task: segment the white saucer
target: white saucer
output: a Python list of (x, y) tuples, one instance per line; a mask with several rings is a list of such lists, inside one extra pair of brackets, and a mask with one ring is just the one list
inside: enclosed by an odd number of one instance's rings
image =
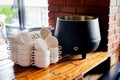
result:
[(40, 29), (40, 35), (42, 39), (44, 39), (48, 36), (53, 34), (52, 33), (49, 29), (44, 27), (45, 28)]
[(45, 40), (49, 48), (54, 48), (58, 46), (58, 42), (57, 38), (51, 35), (48, 36), (48, 38), (47, 36)]

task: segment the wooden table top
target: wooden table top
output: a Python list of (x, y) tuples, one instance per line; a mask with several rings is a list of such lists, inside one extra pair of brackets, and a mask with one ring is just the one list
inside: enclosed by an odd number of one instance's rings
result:
[(88, 53), (86, 59), (80, 60), (75, 58), (79, 57), (77, 56), (79, 55), (72, 57), (71, 57), (67, 59), (57, 62), (59, 63), (53, 64), (52, 64), (46, 68), (41, 69), (36, 67), (31, 66), (29, 67), (22, 67), (18, 65), (15, 65), (15, 72), (16, 80), (72, 80), (77, 78), (83, 75), (93, 68), (95, 67), (104, 61), (108, 58), (108, 56), (106, 52), (96, 52), (92, 53)]

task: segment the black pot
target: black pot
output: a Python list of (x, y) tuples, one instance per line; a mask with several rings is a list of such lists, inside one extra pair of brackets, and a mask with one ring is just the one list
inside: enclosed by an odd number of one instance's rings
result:
[(98, 48), (101, 38), (99, 28), (99, 24), (98, 19), (97, 17), (89, 16), (66, 16), (62, 17), (58, 17), (57, 20), (55, 32), (54, 34), (57, 38), (59, 42), (59, 45), (63, 48), (61, 49), (62, 53), (61, 55), (64, 56), (62, 57), (66, 56), (70, 54), (82, 54), (82, 58), (86, 58), (86, 53), (94, 51)]

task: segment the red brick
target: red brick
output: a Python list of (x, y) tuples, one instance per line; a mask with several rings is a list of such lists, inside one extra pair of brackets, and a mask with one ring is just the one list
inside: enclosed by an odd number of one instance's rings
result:
[(59, 6), (65, 5), (65, 0), (48, 0), (48, 4), (51, 5), (61, 5)]
[(102, 6), (109, 7), (110, 3), (110, 0), (96, 0), (96, 6)]
[(116, 39), (116, 35), (115, 35), (108, 37), (108, 43), (113, 43)]
[(59, 11), (59, 7), (57, 6), (48, 6), (48, 10), (51, 11), (59, 12), (57, 11)]
[(119, 27), (120, 25), (120, 20), (118, 23)]
[(115, 34), (115, 32), (114, 27), (113, 29), (109, 29), (108, 32), (108, 37), (109, 37)]
[(77, 7), (77, 13), (91, 13), (98, 14), (98, 8), (94, 7)]
[(108, 51), (110, 53), (118, 53), (119, 51), (118, 47), (117, 47), (115, 48), (114, 48)]
[(111, 21), (115, 21), (116, 19), (116, 14), (111, 14), (110, 13), (109, 18), (110, 23)]
[[(111, 58), (110, 64), (111, 66), (115, 65), (118, 61), (119, 60), (118, 57), (118, 52), (116, 53), (112, 53), (112, 50), (111, 53), (113, 55), (110, 56)], [(113, 50), (113, 52), (114, 52), (114, 51)]]
[(85, 6), (95, 6), (96, 4), (96, 0), (85, 0)]
[(118, 6), (114, 6), (116, 7), (110, 7), (110, 14), (115, 14), (119, 12)]
[(117, 41), (114, 41), (113, 45), (115, 46), (113, 47), (119, 47), (120, 40), (119, 42), (119, 40), (115, 40)]
[(115, 34), (119, 34), (120, 32), (120, 27), (119, 26), (115, 28)]
[(49, 25), (55, 25), (56, 23), (56, 19), (49, 19)]
[(84, 7), (86, 8), (82, 7), (78, 7), (77, 9), (77, 13), (86, 13), (90, 14), (88, 13), (95, 14), (108, 14), (109, 12), (108, 13), (109, 8), (105, 8), (93, 7)]
[(104, 14), (108, 15), (109, 13), (109, 8), (107, 7), (98, 7), (98, 10), (99, 14)]
[(109, 0), (86, 0), (85, 2), (85, 6), (96, 6), (94, 7), (99, 6), (103, 6), (101, 7), (105, 6), (103, 7), (109, 6), (109, 2), (110, 4)]
[[(120, 21), (120, 13), (116, 13), (116, 20)], [(120, 11), (120, 8), (119, 9)]]
[(117, 37), (119, 40), (120, 42), (120, 32), (119, 34), (118, 32)]
[(74, 14), (68, 13), (57, 13), (56, 12), (55, 17), (67, 16), (70, 16)]
[(64, 7), (60, 7), (60, 12), (69, 12), (72, 13), (70, 12), (75, 13), (75, 7), (70, 7), (66, 6)]
[(108, 50), (110, 50), (114, 48), (114, 45), (113, 44), (109, 44), (108, 46)]
[(55, 12), (48, 12), (49, 19), (50, 18), (55, 18)]
[(78, 6), (80, 7), (84, 6), (84, 0), (66, 0), (66, 5), (69, 6)]
[(118, 27), (118, 21), (112, 21), (114, 22), (109, 22), (109, 29), (115, 28)]

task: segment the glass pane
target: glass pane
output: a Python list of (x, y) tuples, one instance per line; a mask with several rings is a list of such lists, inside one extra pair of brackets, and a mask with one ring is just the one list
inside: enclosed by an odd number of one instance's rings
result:
[(18, 26), (19, 19), (18, 18), (18, 9), (17, 2), (14, 2), (14, 0), (0, 0), (0, 14), (5, 14), (6, 18), (5, 22), (7, 23), (5, 24), (9, 24), (13, 25), (13, 23), (15, 27), (17, 25)]
[(15, 32), (18, 30), (15, 30), (19, 28), (19, 24), (18, 11), (18, 7), (17, 0), (0, 0), (0, 14), (4, 14), (6, 17), (5, 21), (6, 25), (6, 34), (9, 35), (10, 33), (15, 31)]
[(43, 26), (48, 27), (48, 2), (47, 1), (49, 0), (24, 0), (25, 2), (24, 1), (25, 9), (25, 18), (26, 22), (25, 20), (25, 26), (26, 28), (41, 27)]

